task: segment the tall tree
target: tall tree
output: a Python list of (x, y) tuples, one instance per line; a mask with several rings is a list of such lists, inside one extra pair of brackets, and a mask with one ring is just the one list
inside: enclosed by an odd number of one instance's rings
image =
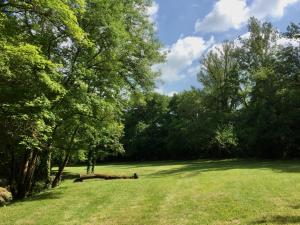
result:
[(240, 87), (239, 66), (236, 59), (235, 54), (235, 48), (234, 44), (229, 42), (224, 42), (221, 47), (217, 47), (212, 50), (202, 59), (201, 64), (202, 69), (198, 75), (198, 80), (202, 83), (204, 92), (205, 92), (211, 108), (219, 112), (231, 112), (235, 110), (241, 104), (240, 99)]
[(211, 130), (211, 139), (210, 141), (212, 156), (224, 157), (232, 154), (233, 148), (235, 148), (237, 144), (235, 128), (233, 125), (235, 122), (238, 110), (242, 106), (244, 99), (243, 101), (242, 78), (240, 72), (238, 61), (236, 57), (236, 48), (233, 42), (224, 42), (221, 47), (217, 47), (213, 49), (205, 56), (201, 62), (201, 70), (198, 76), (198, 80), (202, 83), (204, 95), (203, 100), (207, 114), (203, 116), (211, 118), (211, 122), (208, 124)]
[[(1, 110), (1, 127), (8, 127), (12, 128), (1, 131), (1, 137), (5, 137), (3, 154), (10, 162), (9, 171), (11, 183), (16, 198), (22, 198), (29, 194), (36, 180), (34, 176), (35, 167), (41, 168), (46, 171), (38, 174), (50, 184), (51, 154), (62, 155), (61, 163), (52, 184), (53, 188), (58, 184), (62, 173), (72, 154), (77, 149), (88, 149), (95, 146), (108, 145), (116, 151), (122, 151), (119, 142), (122, 132), (121, 116), (123, 104), (126, 98), (127, 93), (134, 89), (144, 90), (152, 87), (156, 73), (151, 72), (151, 66), (155, 63), (159, 62), (163, 59), (158, 50), (160, 46), (155, 37), (153, 27), (148, 18), (146, 11), (151, 2), (142, 0), (119, 1), (97, 0), (76, 1), (58, 0), (45, 1), (41, 0), (29, 1), (20, 1), (9, 0), (0, 2), (0, 30), (0, 46), (3, 56), (0, 61), (1, 77)], [(11, 84), (19, 85), (17, 93), (12, 93)], [(14, 176), (15, 171), (30, 171), (29, 176), (24, 172)], [(24, 184), (24, 180), (28, 180), (29, 188)], [(13, 96), (18, 95), (20, 100)]]
[[(59, 31), (72, 38), (77, 41), (82, 41), (84, 36), (82, 30), (78, 25), (75, 13), (65, 1), (3, 1), (0, 5), (1, 31), (0, 39), (1, 57), (1, 64), (0, 68), (1, 72), (1, 128), (1, 140), (3, 140), (4, 151), (6, 156), (5, 160), (9, 161), (8, 169), (7, 173), (14, 198), (23, 198), (31, 191), (33, 180), (35, 170), (39, 161), (40, 156), (44, 149), (55, 123), (55, 115), (52, 110), (53, 105), (61, 99), (66, 92), (60, 81), (62, 77), (58, 70), (60, 66), (45, 53), (45, 46), (42, 41), (49, 39), (44, 35), (51, 33), (51, 38), (57, 39)], [(55, 41), (57, 46), (59, 41)]]

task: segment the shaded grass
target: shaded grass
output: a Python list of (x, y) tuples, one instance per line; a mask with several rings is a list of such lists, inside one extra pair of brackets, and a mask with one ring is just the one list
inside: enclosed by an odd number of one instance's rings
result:
[(294, 161), (288, 162), (272, 161), (221, 160), (223, 161), (186, 161), (182, 162), (178, 161), (98, 165), (95, 172), (120, 175), (130, 175), (137, 171), (141, 178), (137, 180), (91, 180), (80, 183), (73, 183), (72, 180), (76, 174), (85, 172), (85, 167), (68, 167), (66, 179), (59, 188), (39, 194), (24, 201), (17, 202), (5, 208), (0, 208), (0, 224), (92, 224), (133, 225), (162, 224), (170, 225), (199, 224), (300, 224), (300, 161)]

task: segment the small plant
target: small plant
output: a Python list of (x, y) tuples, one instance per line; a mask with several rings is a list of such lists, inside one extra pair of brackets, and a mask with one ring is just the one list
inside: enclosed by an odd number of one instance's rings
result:
[(224, 156), (232, 153), (231, 151), (236, 147), (238, 142), (237, 139), (234, 129), (234, 127), (230, 124), (229, 124), (218, 128), (216, 132), (214, 140), (214, 144), (216, 145), (220, 152), (219, 151), (220, 156), (224, 157)]

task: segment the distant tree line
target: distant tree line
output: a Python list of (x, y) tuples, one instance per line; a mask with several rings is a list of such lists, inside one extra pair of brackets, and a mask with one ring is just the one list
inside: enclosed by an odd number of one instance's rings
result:
[(125, 151), (125, 159), (140, 160), (210, 158), (243, 157), (271, 158), (278, 159), (300, 157), (300, 26), (292, 23), (285, 33), (278, 33), (270, 23), (262, 23), (252, 17), (249, 22), (249, 35), (232, 42), (226, 42), (208, 52), (201, 61), (201, 69), (198, 75), (198, 79), (203, 88), (183, 92), (170, 97), (154, 93), (146, 94), (143, 99), (134, 96), (125, 116), (125, 134), (123, 141)]

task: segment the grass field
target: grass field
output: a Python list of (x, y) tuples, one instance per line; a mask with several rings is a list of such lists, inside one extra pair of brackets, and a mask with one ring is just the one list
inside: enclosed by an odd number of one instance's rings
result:
[[(177, 162), (129, 163), (97, 166), (96, 172), (100, 173), (128, 175), (137, 172), (141, 178), (137, 180), (91, 180), (80, 183), (73, 183), (71, 179), (66, 179), (57, 189), (45, 192), (21, 202), (17, 202), (0, 209), (0, 225), (47, 224), (78, 224), (137, 225), (175, 225), (210, 224), (215, 225), (238, 224), (300, 224), (300, 161), (286, 162), (227, 160), (225, 161), (197, 161)], [(85, 167), (68, 167), (67, 171), (69, 176), (76, 173), (84, 173)]]

